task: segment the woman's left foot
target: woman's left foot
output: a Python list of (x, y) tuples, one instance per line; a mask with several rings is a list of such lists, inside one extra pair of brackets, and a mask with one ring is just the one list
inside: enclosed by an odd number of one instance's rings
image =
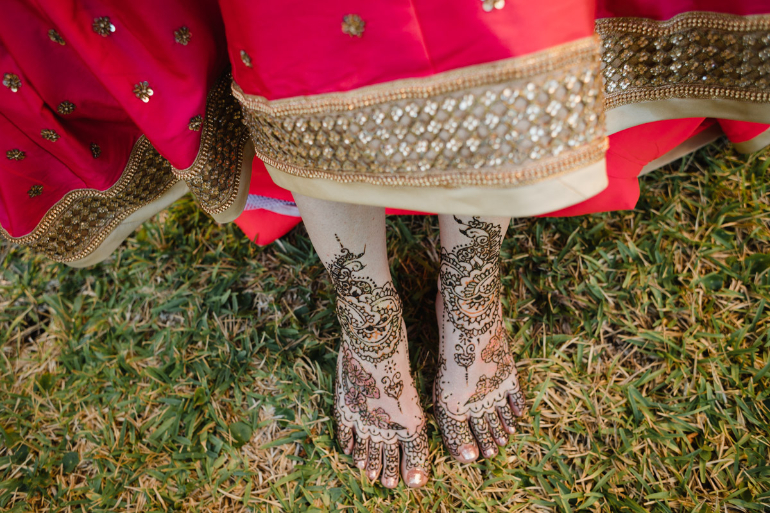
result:
[(515, 431), (516, 417), (521, 417), (525, 411), (525, 401), (519, 385), (516, 367), (510, 346), (510, 338), (504, 325), (500, 297), (500, 283), (499, 258), (502, 235), (501, 226), (474, 218), (465, 222), (457, 219), (462, 234), (469, 239), (468, 243), (448, 250), (442, 248), (442, 261), (436, 307), (440, 335), (439, 352), (440, 364), (434, 385), (434, 414), (445, 444), (454, 458), (465, 463), (474, 461), (481, 455), (488, 458), (498, 455), (498, 446), (504, 446)]

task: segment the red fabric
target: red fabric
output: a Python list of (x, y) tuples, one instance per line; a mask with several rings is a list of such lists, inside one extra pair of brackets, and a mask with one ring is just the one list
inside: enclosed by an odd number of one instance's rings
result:
[(720, 119), (719, 123), (724, 133), (733, 143), (739, 143), (748, 141), (768, 130), (770, 126), (766, 124), (745, 122)]
[[(215, 0), (186, 1), (116, 0), (5, 0), (0, 18), (0, 72), (18, 75), (23, 85), (14, 93), (9, 87), (0, 87), (0, 132), (3, 144), (0, 162), (0, 224), (14, 237), (26, 235), (38, 224), (46, 212), (70, 191), (83, 188), (108, 189), (120, 178), (134, 144), (142, 134), (178, 169), (191, 165), (199, 150), (201, 133), (188, 130), (190, 118), (204, 114), (207, 93), (226, 65), (224, 30)], [(117, 29), (104, 38), (91, 28), (95, 19), (106, 15)], [(147, 104), (135, 97), (134, 85), (147, 80), (154, 93)], [(193, 36), (187, 46), (175, 42), (174, 32), (185, 25)], [(65, 100), (75, 104), (75, 111), (65, 116), (57, 112), (58, 105)], [(16, 149), (25, 152), (24, 160), (5, 159), (6, 151)], [(40, 137), (43, 129), (55, 130), (60, 138), (54, 142)], [(66, 43), (62, 45), (52, 41), (47, 33), (54, 28)], [(28, 192), (33, 185), (43, 185), (41, 195), (30, 199)], [(95, 159), (90, 149), (93, 142), (101, 148), (101, 155)]]
[[(529, 0), (508, 0), (504, 9), (485, 13), (479, 0), (393, 0), (370, 2), (355, 0), (328, 0), (321, 2), (294, 0), (269, 1), (219, 0), (225, 23), (234, 78), (244, 91), (271, 99), (342, 91), (399, 79), (428, 76), (439, 72), (531, 53), (591, 35), (594, 27), (594, 4), (585, 0), (552, 0), (548, 2), (533, 2)], [(366, 24), (363, 36), (359, 38), (344, 34), (341, 29), (343, 17), (350, 14), (358, 14)], [(241, 49), (251, 57), (252, 67), (247, 67), (241, 60)]]

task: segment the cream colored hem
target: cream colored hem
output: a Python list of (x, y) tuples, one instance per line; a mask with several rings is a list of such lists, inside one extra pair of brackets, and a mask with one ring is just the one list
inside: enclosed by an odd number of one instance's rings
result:
[(571, 206), (591, 197), (605, 189), (608, 184), (605, 159), (596, 163), (530, 184), (507, 187), (464, 186), (456, 188), (442, 187), (422, 187), (373, 185), (361, 182), (343, 183), (326, 179), (297, 177), (281, 171), (269, 165), (265, 165), (274, 182), (281, 187), (306, 196), (337, 202), (368, 205), (444, 214), (502, 216), (519, 217), (543, 214)]
[(664, 120), (688, 118), (708, 117), (762, 123), (770, 123), (770, 104), (749, 102), (740, 100), (714, 99), (669, 99), (663, 100), (626, 104), (606, 111), (606, 118), (608, 134), (613, 134), (632, 127), (651, 122)]
[[(737, 151), (741, 153), (753, 153), (758, 151), (769, 145), (770, 145), (770, 128), (751, 139), (740, 143), (734, 143), (734, 146)], [(766, 122), (770, 123), (770, 121)]]
[(723, 134), (720, 125), (716, 124), (711, 127), (686, 140), (668, 152), (644, 166), (638, 176), (642, 176), (656, 170), (697, 150), (718, 139)]
[(97, 264), (103, 261), (132, 233), (144, 222), (166, 208), (186, 194), (189, 190), (185, 182), (180, 180), (171, 187), (160, 197), (135, 211), (114, 228), (95, 250), (81, 259), (65, 263), (70, 267), (81, 268)]

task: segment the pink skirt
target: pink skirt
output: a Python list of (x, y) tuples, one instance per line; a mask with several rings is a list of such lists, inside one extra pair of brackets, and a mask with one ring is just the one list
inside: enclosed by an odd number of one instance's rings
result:
[(34, 4), (9, 0), (0, 21), (0, 128), (7, 158), (0, 163), (0, 237), (36, 248), (55, 260), (82, 267), (105, 259), (135, 227), (189, 191), (218, 222), (236, 221), (252, 241), (266, 245), (300, 221), (291, 191), (328, 200), (388, 207), (393, 212), (412, 211), (477, 215), (575, 215), (634, 207), (639, 195), (638, 175), (725, 133), (741, 150), (756, 151), (767, 143), (770, 118), (770, 10), (757, 1), (607, 1), (560, 0), (544, 3), (515, 0), (394, 0), (386, 3), (220, 0), (148, 2), (41, 0)]

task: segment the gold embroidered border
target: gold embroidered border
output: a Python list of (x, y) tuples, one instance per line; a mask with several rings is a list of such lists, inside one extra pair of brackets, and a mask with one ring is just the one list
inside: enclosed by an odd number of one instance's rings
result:
[(4, 229), (0, 227), (0, 237), (17, 244), (28, 245), (59, 262), (70, 262), (83, 258), (95, 250), (102, 242), (121, 222), (135, 211), (160, 197), (178, 181), (172, 173), (170, 164), (156, 151), (145, 137), (141, 136), (134, 146), (122, 176), (113, 186), (104, 191), (93, 189), (80, 189), (69, 192), (46, 213), (33, 231), (23, 237), (13, 237)]
[(259, 157), (271, 166), (295, 176), (384, 185), (430, 186), (509, 186), (528, 183), (601, 160), (606, 147), (598, 38), (590, 37), (530, 55), (446, 72), (423, 78), (400, 80), (345, 92), (270, 101), (262, 97), (247, 94), (234, 82), (232, 91), (241, 104)]
[(596, 21), (596, 30), (602, 39), (603, 74), (605, 78), (605, 110), (628, 104), (676, 98), (713, 99), (726, 99), (762, 103), (770, 102), (770, 15), (741, 16), (708, 12), (691, 12), (678, 15), (664, 22), (642, 18), (609, 18)]
[(185, 180), (188, 186), (198, 200), (203, 209), (210, 214), (218, 214), (228, 209), (236, 199), (240, 185), (243, 149), (248, 137), (248, 129), (243, 125), (241, 108), (233, 96), (230, 87), (232, 79), (230, 72), (226, 72), (208, 94), (199, 152), (191, 166), (183, 170), (173, 168), (174, 174), (179, 178)]

